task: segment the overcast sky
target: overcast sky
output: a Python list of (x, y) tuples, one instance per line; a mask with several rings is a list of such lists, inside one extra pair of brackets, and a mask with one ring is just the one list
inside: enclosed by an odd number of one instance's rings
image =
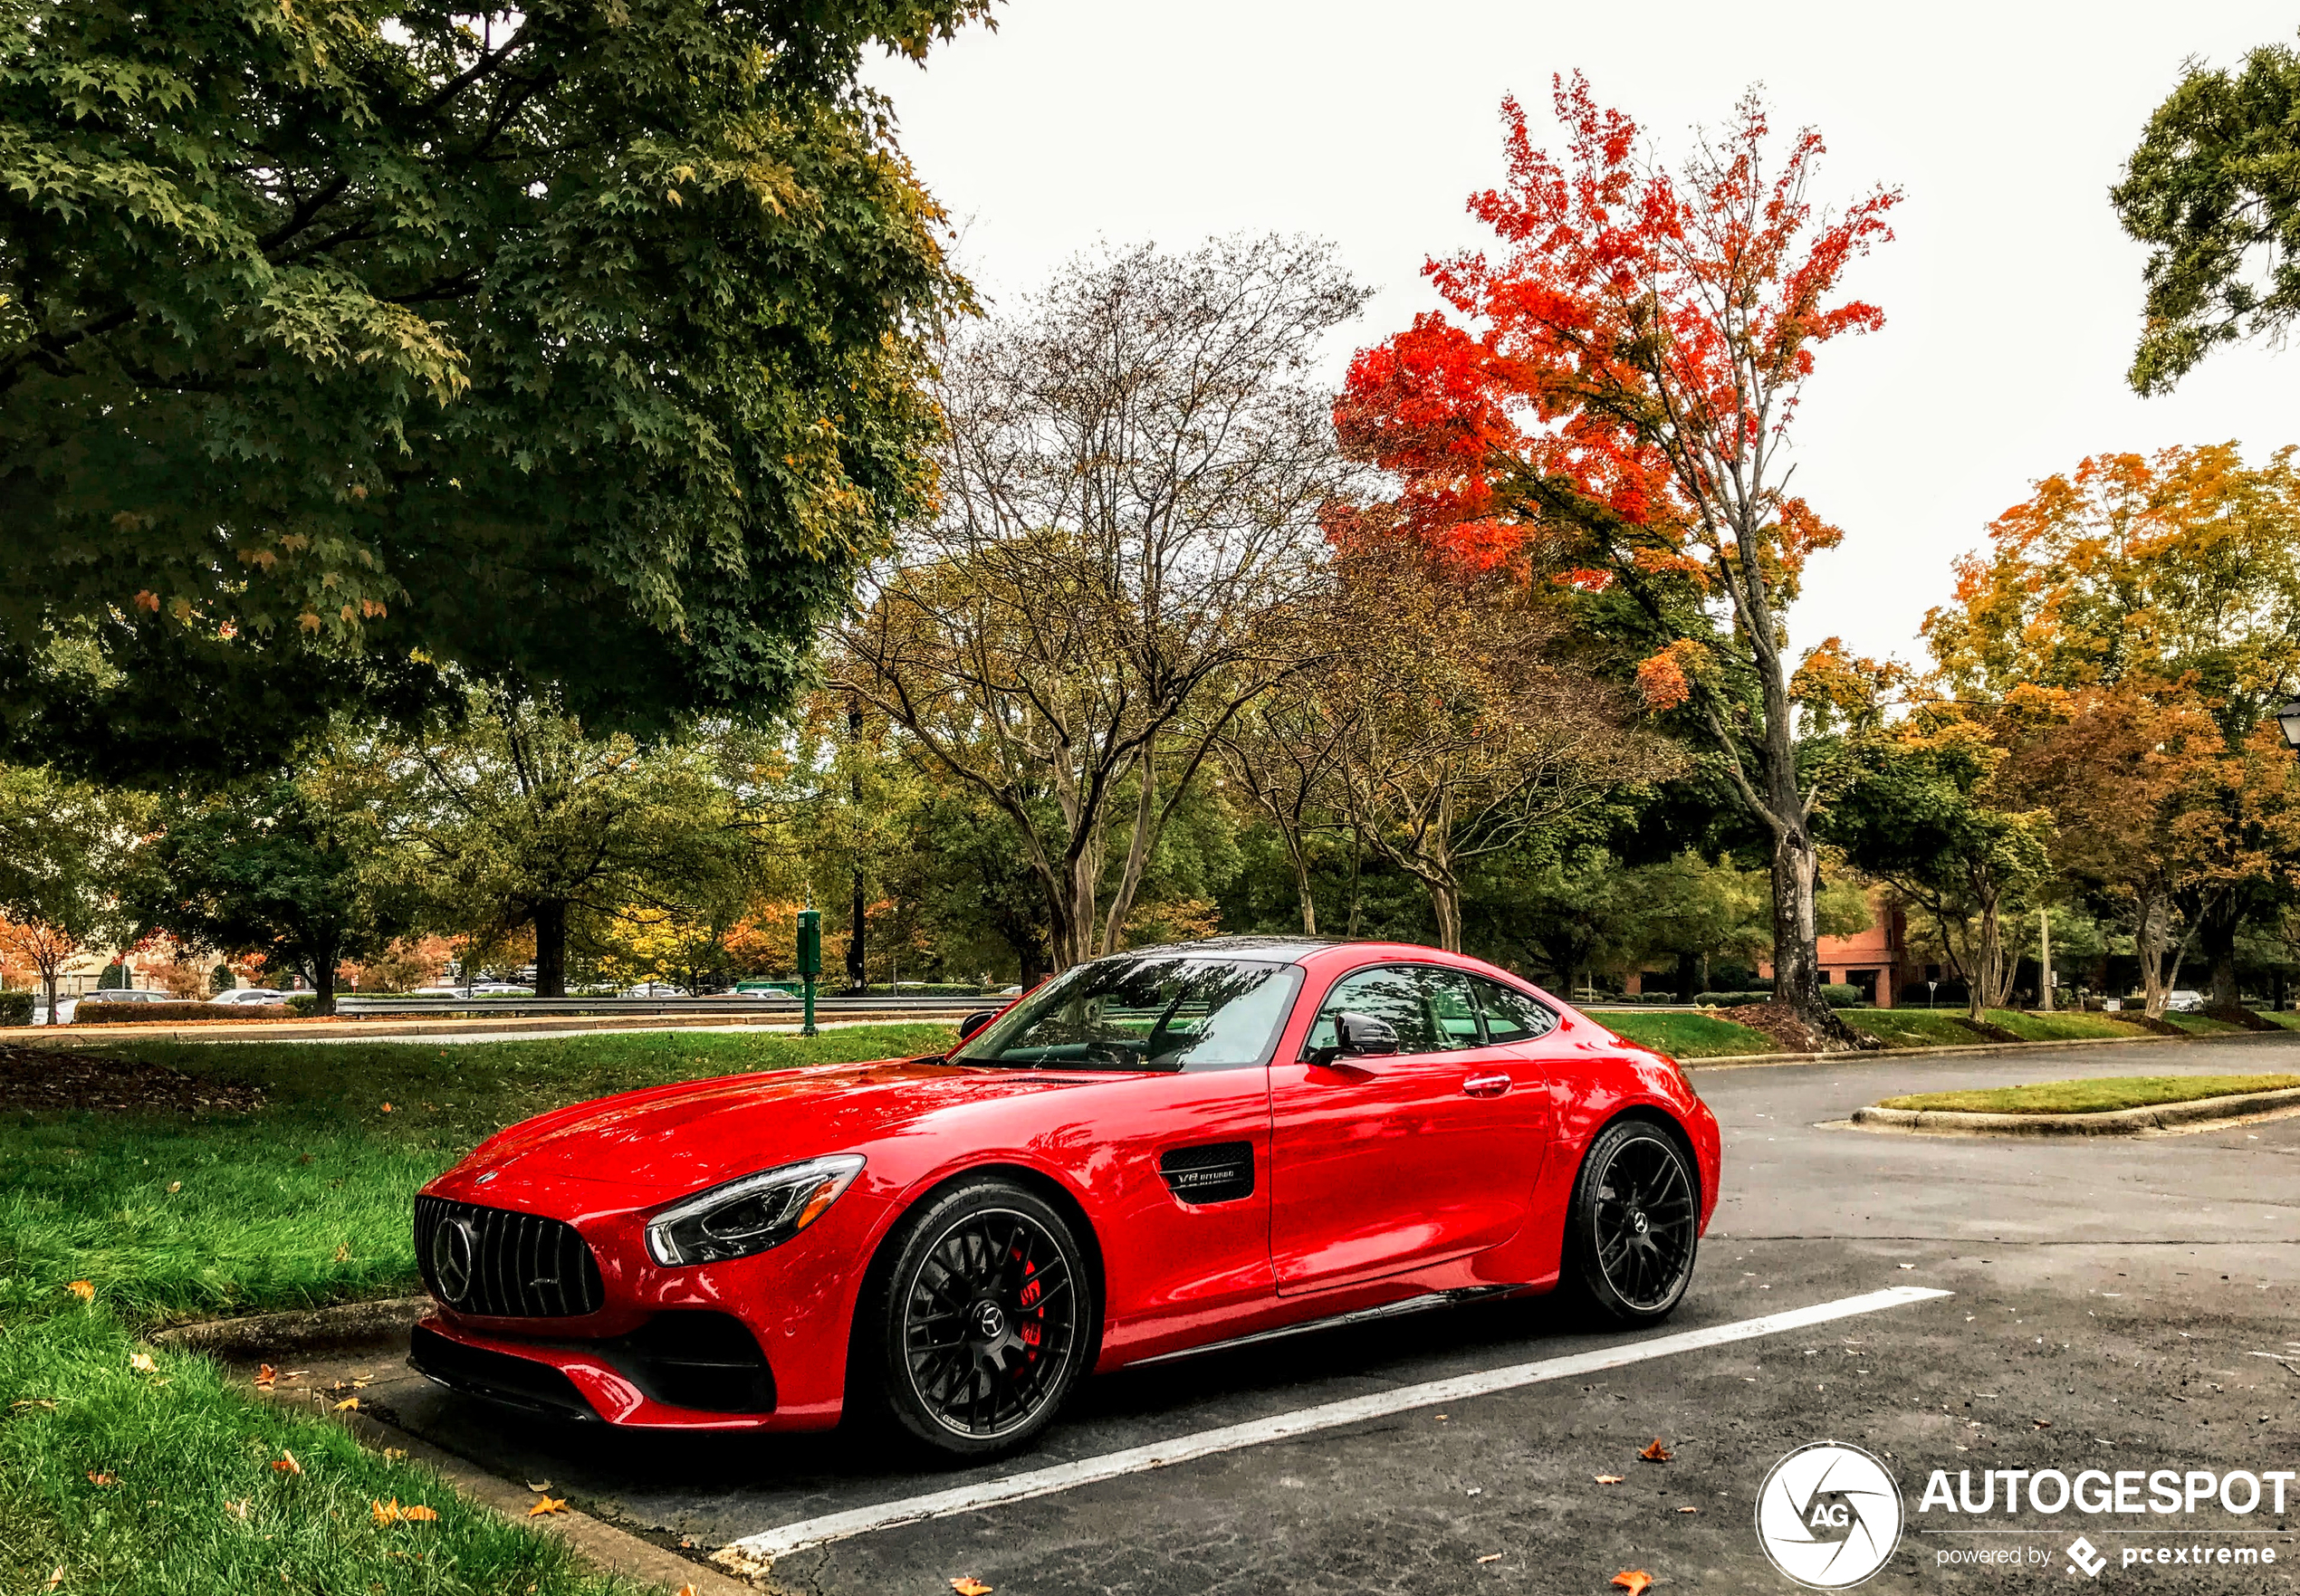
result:
[(2142, 251), (2118, 229), (2104, 193), (2188, 55), (2229, 65), (2254, 44), (2295, 39), (2295, 11), (2268, 4), (2000, 4), (1887, 7), (1787, 4), (1594, 5), (1255, 0), (1008, 0), (995, 33), (975, 28), (919, 69), (889, 62), (868, 74), (896, 102), (906, 150), (963, 230), (962, 263), (992, 298), (1026, 290), (1097, 240), (1184, 248), (1213, 233), (1272, 230), (1326, 237), (1377, 297), (1332, 350), (1333, 368), (1437, 301), (1420, 277), (1425, 257), (1482, 241), (1462, 202), (1500, 178), (1499, 100), (1516, 92), (1546, 134), (1551, 74), (1582, 69), (1601, 99), (1630, 112), (1672, 165), (1695, 123), (1719, 124), (1743, 87), (1763, 83), (1779, 131), (1809, 123), (1827, 138), (1817, 195), (1840, 199), (1882, 181), (1905, 189), (1893, 242), (1855, 269), (1849, 286), (1887, 311), (1883, 332), (1827, 346), (1797, 426), (1797, 488), (1847, 534), (1842, 549), (1816, 559), (1793, 623), (1800, 645), (1835, 632), (1863, 652), (1918, 659), (1922, 613), (1948, 595), (1950, 562), (2036, 480), (2097, 452), (2238, 439), (2254, 460), (2300, 436), (2291, 402), (2300, 356), (2251, 347), (2216, 355), (2168, 398), (2140, 400), (2123, 384), (2140, 307)]

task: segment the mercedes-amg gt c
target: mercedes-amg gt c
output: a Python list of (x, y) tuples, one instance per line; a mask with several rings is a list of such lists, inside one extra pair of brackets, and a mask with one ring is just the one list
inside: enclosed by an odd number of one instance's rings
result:
[(541, 1412), (636, 1428), (807, 1430), (852, 1417), (891, 1420), (947, 1453), (974, 1457), (1019, 1446), (1042, 1428), (1085, 1374), (1466, 1300), (1562, 1288), (1617, 1322), (1659, 1321), (1682, 1299), (1718, 1194), (1718, 1126), (1677, 1066), (1487, 963), (1417, 946), (1229, 937), (1086, 962), (967, 1027), (949, 1055), (750, 1075), (649, 1088), (562, 1109), (505, 1130), (423, 1190), (415, 1206), (417, 1252), (438, 1310), (414, 1331), (410, 1362), (447, 1387)]

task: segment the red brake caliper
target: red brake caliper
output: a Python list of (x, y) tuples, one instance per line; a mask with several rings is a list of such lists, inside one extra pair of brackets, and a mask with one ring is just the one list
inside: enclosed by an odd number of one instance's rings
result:
[(1043, 1308), (1038, 1306), (1043, 1295), (1041, 1283), (1037, 1277), (1036, 1266), (1031, 1263), (1025, 1263), (1026, 1279), (1019, 1296), (1020, 1306), (1026, 1311), (1038, 1309), (1020, 1328), (1019, 1335), (1028, 1350), (1026, 1356), (1030, 1362), (1037, 1359), (1043, 1333)]

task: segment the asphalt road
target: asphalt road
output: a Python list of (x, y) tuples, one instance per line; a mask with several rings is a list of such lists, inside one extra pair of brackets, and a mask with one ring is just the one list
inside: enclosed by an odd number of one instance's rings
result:
[[(2286, 1486), (2286, 1512), (2101, 1515), (1917, 1511), (1931, 1470), (2300, 1470), (2300, 1119), (2142, 1141), (1925, 1139), (1825, 1128), (1862, 1104), (1896, 1092), (2095, 1075), (2300, 1071), (2300, 1037), (2006, 1056), (1713, 1070), (1694, 1076), (1726, 1132), (1725, 1190), (1689, 1297), (1664, 1333), (1719, 1326), (1901, 1285), (1953, 1293), (1825, 1324), (1486, 1394), (787, 1553), (765, 1579), (769, 1588), (832, 1596), (944, 1596), (962, 1575), (1009, 1594), (1606, 1591), (1615, 1572), (1643, 1568), (1665, 1590), (1792, 1591), (1761, 1552), (1752, 1517), (1764, 1476), (1791, 1448), (1828, 1438), (1868, 1449), (1898, 1477), (1908, 1531), (1870, 1589), (1993, 1588), (2035, 1580), (2167, 1591), (2300, 1590), (2300, 1480)], [(1030, 1457), (981, 1469), (920, 1474), (834, 1438), (674, 1441), (524, 1425), (402, 1377), (369, 1388), (369, 1408), (513, 1479), (538, 1481), (626, 1528), (697, 1553), (800, 1521), (1372, 1393), (1643, 1339), (1581, 1333), (1537, 1301), (1469, 1309), (1182, 1362), (1093, 1382)], [(2274, 1565), (2123, 1565), (2125, 1550), (2273, 1549)], [(2065, 1549), (2081, 1532), (2106, 1560), (2095, 1581), (2072, 1572)], [(1663, 1464), (1636, 1455), (1658, 1437), (1674, 1456)], [(1981, 1550), (2025, 1563), (1959, 1562)]]

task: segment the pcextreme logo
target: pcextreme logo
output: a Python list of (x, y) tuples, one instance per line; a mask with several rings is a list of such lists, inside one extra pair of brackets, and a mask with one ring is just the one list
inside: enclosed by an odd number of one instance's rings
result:
[(1759, 1488), (1755, 1523), (1760, 1543), (1775, 1566), (1789, 1579), (1812, 1590), (1846, 1590), (1869, 1579), (1885, 1565), (1899, 1544), (1903, 1528), (1903, 1504), (1895, 1480), (1880, 1461), (1859, 1448), (1821, 1441), (1797, 1448), (1776, 1464)]

